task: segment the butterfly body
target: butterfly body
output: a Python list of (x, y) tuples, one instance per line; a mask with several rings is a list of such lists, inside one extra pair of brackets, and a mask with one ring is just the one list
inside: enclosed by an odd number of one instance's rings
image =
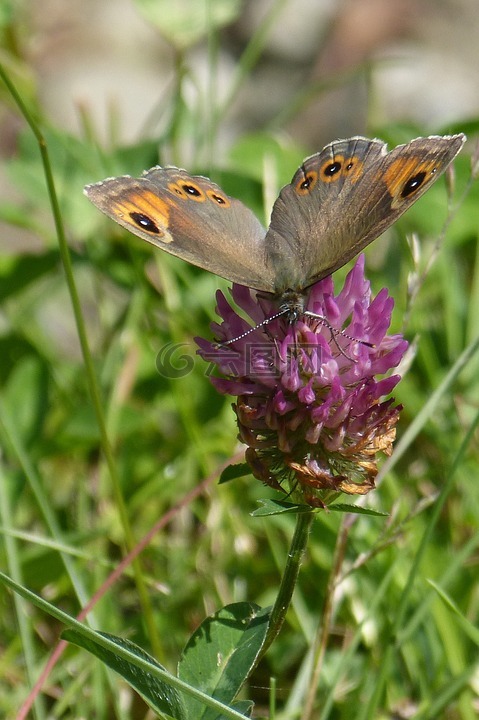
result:
[(265, 230), (252, 212), (238, 200), (225, 194), (220, 187), (206, 177), (189, 175), (186, 171), (170, 167), (154, 167), (138, 179), (127, 176), (109, 179), (85, 187), (85, 194), (100, 210), (130, 231), (167, 252), (229, 280), (275, 296), (280, 306), (293, 317), (300, 313), (308, 287), (341, 267), (381, 234), (415, 202), (445, 170), (460, 150), (465, 140), (463, 133), (451, 136), (435, 136), (415, 139), (388, 152), (383, 141), (357, 137), (333, 142), (304, 161), (289, 184), (282, 189), (273, 207), (269, 228)]

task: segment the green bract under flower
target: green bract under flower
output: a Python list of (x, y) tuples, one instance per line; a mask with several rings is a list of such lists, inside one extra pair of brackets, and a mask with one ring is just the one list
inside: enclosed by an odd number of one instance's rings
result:
[[(401, 407), (394, 405), (394, 399), (383, 400), (401, 379), (399, 375), (383, 376), (399, 363), (407, 347), (407, 342), (399, 335), (387, 336), (394, 302), (384, 288), (372, 301), (369, 282), (364, 278), (364, 257), (360, 256), (348, 276), (340, 293), (334, 297), (332, 277), (325, 278), (310, 288), (306, 309), (319, 317), (302, 316), (291, 325), (281, 317), (242, 336), (251, 327), (229, 304), (222, 293), (217, 294), (218, 312), (224, 321), (213, 328), (220, 344), (197, 338), (200, 356), (216, 364), (223, 377), (211, 379), (220, 392), (238, 396), (233, 407), (238, 419), (239, 437), (247, 446), (246, 459), (255, 477), (274, 488), (285, 492), (296, 502), (307, 503), (314, 507), (323, 506), (335, 493), (365, 494), (374, 487), (378, 453), (390, 454)], [(277, 306), (247, 288), (234, 284), (232, 291), (234, 301), (257, 324), (276, 313)], [(230, 345), (220, 345), (236, 338)]]

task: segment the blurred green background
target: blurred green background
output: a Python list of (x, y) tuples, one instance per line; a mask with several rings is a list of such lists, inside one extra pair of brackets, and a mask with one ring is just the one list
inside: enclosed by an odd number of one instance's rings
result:
[[(304, 699), (305, 662), (328, 599), (333, 605), (314, 718), (357, 718), (373, 695), (389, 629), (425, 532), (427, 548), (416, 570), (384, 698), (374, 707), (374, 718), (475, 718), (479, 715), (477, 654), (479, 506), (477, 411), (479, 367), (474, 345), (479, 331), (478, 190), (469, 173), (479, 123), (479, 15), (475, 0), (351, 0), (308, 3), (297, 0), (118, 0), (7, 2), (0, 4), (0, 61), (46, 137), (118, 483), (107, 466), (60, 253), (38, 144), (4, 84), (0, 82), (0, 433), (2, 472), (0, 480), (0, 569), (75, 616), (124, 556), (172, 506), (181, 506), (142, 553), (136, 574), (130, 567), (94, 607), (95, 627), (132, 639), (173, 671), (184, 643), (205, 615), (230, 602), (245, 599), (264, 606), (273, 602), (295, 522), (289, 517), (251, 518), (258, 501), (272, 493), (251, 477), (216, 486), (216, 469), (240, 451), (230, 399), (218, 396), (208, 381), (205, 364), (195, 356), (194, 335), (211, 336), (216, 289), (228, 283), (151, 248), (101, 216), (82, 194), (83, 185), (112, 175), (137, 173), (156, 164), (173, 164), (208, 175), (252, 208), (264, 222), (280, 187), (289, 180), (301, 160), (335, 138), (359, 134), (382, 137), (392, 146), (421, 135), (466, 131), (470, 140), (457, 162), (452, 202), (441, 179), (394, 228), (366, 250), (367, 270), (375, 293), (386, 284), (396, 301), (392, 331), (403, 331), (414, 348), (394, 397), (405, 406), (398, 429), (399, 453), (367, 505), (390, 514), (388, 519), (361, 517), (345, 529), (338, 513), (318, 515), (288, 622), (244, 694), (256, 701), (256, 717), (267, 717), (270, 676), (277, 677), (277, 719), (299, 718)], [(136, 694), (84, 652), (70, 646), (49, 674), (32, 716), (39, 718), (145, 718), (148, 711)], [(5, 591), (0, 592), (0, 715), (14, 718), (56, 645), (62, 628), (52, 619)], [(178, 378), (158, 373), (156, 358), (171, 343), (178, 343), (192, 369)], [(339, 531), (349, 536), (333, 589), (328, 584)], [(209, 475), (212, 481), (198, 499), (183, 502), (184, 495)], [(433, 522), (436, 497), (449, 480), (451, 485), (437, 522)], [(338, 290), (348, 267), (335, 274)], [(454, 364), (469, 350), (461, 368)]]

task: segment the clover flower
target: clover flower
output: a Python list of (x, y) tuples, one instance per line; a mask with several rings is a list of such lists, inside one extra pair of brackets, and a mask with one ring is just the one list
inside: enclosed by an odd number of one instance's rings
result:
[[(302, 315), (292, 324), (282, 317), (251, 330), (251, 324), (234, 310), (221, 292), (217, 293), (217, 311), (223, 321), (211, 326), (219, 342), (215, 343), (196, 337), (200, 356), (216, 365), (223, 377), (212, 377), (211, 381), (220, 393), (238, 396), (233, 406), (237, 418), (240, 440), (247, 445), (245, 458), (254, 476), (270, 486), (285, 493), (294, 501), (322, 508), (339, 493), (365, 494), (374, 488), (378, 453), (391, 454), (401, 406), (395, 406), (393, 398), (386, 399), (400, 379), (399, 375), (385, 375), (399, 363), (407, 347), (407, 342), (399, 335), (387, 335), (394, 303), (385, 288), (372, 300), (370, 286), (364, 275), (364, 256), (360, 256), (347, 277), (343, 289), (335, 297), (332, 277), (328, 277), (315, 284), (310, 290), (305, 309), (320, 317)], [(233, 301), (257, 325), (278, 312), (277, 304), (248, 288), (234, 284), (232, 290)], [(229, 346), (223, 344), (236, 338)]]

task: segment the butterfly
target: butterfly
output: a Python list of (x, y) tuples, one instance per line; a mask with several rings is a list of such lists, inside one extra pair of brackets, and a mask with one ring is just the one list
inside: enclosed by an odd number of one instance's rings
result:
[(309, 287), (344, 265), (390, 226), (438, 179), (462, 148), (466, 138), (461, 134), (417, 138), (388, 152), (382, 140), (357, 137), (331, 142), (319, 152), (304, 160), (289, 184), (282, 188), (273, 206), (269, 228), (265, 229), (250, 209), (205, 177), (192, 175), (175, 167), (153, 167), (138, 178), (127, 176), (111, 178), (86, 186), (85, 193), (95, 206), (126, 229), (157, 247), (226, 279), (272, 296), (278, 302), (280, 313), (293, 320), (303, 311)]

